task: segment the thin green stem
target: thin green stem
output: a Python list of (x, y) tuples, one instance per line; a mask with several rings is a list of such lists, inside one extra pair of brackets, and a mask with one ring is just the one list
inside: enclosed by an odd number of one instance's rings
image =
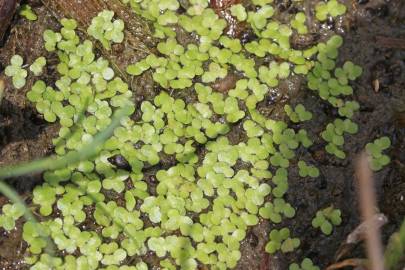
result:
[(0, 192), (4, 195), (11, 201), (15, 204), (23, 205), (25, 210), (24, 211), (24, 216), (26, 219), (27, 220), (31, 221), (36, 220), (35, 218), (25, 203), (20, 197), (12, 188), (2, 181), (0, 181)]
[(96, 135), (91, 143), (86, 145), (79, 151), (73, 151), (69, 153), (62, 157), (53, 156), (46, 158), (16, 165), (0, 168), (0, 179), (4, 179), (12, 177), (16, 177), (30, 173), (34, 173), (39, 172), (46, 170), (54, 170), (62, 168), (69, 165), (88, 159), (97, 153), (100, 145), (102, 145), (112, 134), (115, 128), (120, 124), (120, 120), (126, 115), (128, 114), (128, 106), (117, 111), (113, 116), (111, 124), (104, 130)]
[[(28, 207), (15, 190), (2, 181), (0, 181), (0, 193), (1, 193), (9, 199), (13, 203), (18, 205), (22, 205), (24, 209), (24, 216), (26, 220), (34, 223), (38, 229), (40, 234), (40, 235), (44, 236), (47, 234), (46, 233), (42, 231), (42, 228)], [(54, 253), (55, 248), (53, 243), (49, 236), (48, 236), (44, 237), (48, 244), (46, 250), (48, 254), (53, 255)]]

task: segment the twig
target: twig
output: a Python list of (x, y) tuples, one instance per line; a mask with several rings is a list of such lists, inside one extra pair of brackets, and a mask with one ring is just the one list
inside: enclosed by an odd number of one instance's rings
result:
[(352, 258), (350, 259), (348, 259), (341, 262), (336, 263), (327, 267), (326, 270), (334, 270), (343, 268), (351, 266), (354, 267), (363, 267), (367, 266), (368, 262), (366, 259)]
[(4, 80), (0, 79), (0, 105), (1, 107), (1, 103), (4, 95), (4, 91), (5, 87)]
[[(364, 223), (372, 220), (376, 213), (377, 203), (374, 186), (373, 175), (370, 168), (367, 154), (364, 151), (358, 158), (356, 166), (356, 176), (358, 184), (360, 203), (360, 209)], [(370, 263), (370, 270), (384, 270), (384, 263), (383, 250), (378, 226), (370, 221), (368, 229), (365, 233), (366, 235), (366, 244), (368, 256)]]
[(376, 42), (378, 46), (387, 48), (400, 49), (405, 49), (405, 39), (399, 38), (394, 38), (381, 36), (377, 36), (376, 38)]
[(388, 222), (388, 221), (387, 217), (383, 214), (379, 213), (379, 214), (374, 215), (372, 219), (363, 222), (359, 225), (348, 235), (346, 239), (341, 245), (341, 246), (338, 251), (336, 257), (336, 261), (338, 261), (343, 257), (348, 254), (357, 243), (364, 240), (366, 236), (366, 232), (369, 230), (370, 226), (375, 226), (378, 228), (380, 228)]
[(264, 256), (261, 261), (259, 268), (261, 270), (265, 270), (270, 269), (269, 263), (270, 259), (270, 257), (269, 253), (265, 252), (264, 251)]

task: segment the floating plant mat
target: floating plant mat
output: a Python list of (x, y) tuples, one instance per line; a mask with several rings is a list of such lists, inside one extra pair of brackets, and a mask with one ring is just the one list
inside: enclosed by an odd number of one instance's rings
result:
[[(114, 112), (127, 107), (127, 113), (113, 133), (98, 149), (93, 158), (55, 170), (44, 171), (42, 184), (35, 186), (28, 202), (41, 225), (22, 219), (24, 211), (20, 204), (3, 204), (0, 225), (6, 232), (22, 226), (25, 267), (34, 269), (271, 269), (273, 258), (283, 257), (282, 269), (319, 269), (330, 262), (332, 250), (326, 259), (304, 250), (317, 244), (297, 228), (296, 219), (307, 214), (304, 228), (324, 241), (330, 236), (347, 233), (338, 227), (358, 220), (345, 221), (344, 209), (340, 210), (333, 197), (333, 192), (343, 193), (342, 189), (334, 190), (325, 187), (326, 172), (321, 170), (321, 159), (337, 167), (345, 165), (355, 155), (345, 142), (358, 135), (360, 108), (355, 93), (364, 69), (354, 61), (338, 57), (346, 38), (329, 25), (341, 21), (349, 6), (337, 0), (318, 2), (295, 1), (288, 13), (282, 11), (283, 6), (270, 0), (235, 1), (175, 0), (80, 1), (44, 0), (43, 5), (59, 20), (60, 26), (40, 31), (44, 52), (34, 57), (17, 53), (9, 58), (3, 77), (14, 91), (27, 88), (26, 99), (44, 120), (57, 126), (58, 132), (52, 142), (55, 154), (61, 158), (84, 147), (111, 124)], [(372, 170), (380, 171), (390, 163), (391, 132), (380, 132), (369, 136), (354, 150), (369, 152)], [(328, 194), (322, 196), (322, 203), (304, 202), (296, 186), (318, 186)], [(25, 6), (18, 13), (33, 24), (42, 18), (35, 7)], [(319, 112), (321, 106), (334, 113), (327, 117)], [(312, 103), (300, 101), (304, 95), (311, 96)], [(54, 253), (49, 253), (49, 240), (53, 242)], [(257, 260), (249, 264), (248, 256)]]

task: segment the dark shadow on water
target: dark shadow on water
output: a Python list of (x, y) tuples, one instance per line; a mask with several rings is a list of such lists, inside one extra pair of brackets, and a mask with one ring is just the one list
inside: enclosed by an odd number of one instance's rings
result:
[[(37, 113), (33, 107), (28, 107), (21, 108), (12, 103), (6, 99), (3, 99), (0, 106), (0, 148), (1, 148), (10, 143), (23, 141), (26, 140), (35, 140), (45, 127), (48, 125), (44, 119)], [(7, 121), (7, 124), (4, 123)]]

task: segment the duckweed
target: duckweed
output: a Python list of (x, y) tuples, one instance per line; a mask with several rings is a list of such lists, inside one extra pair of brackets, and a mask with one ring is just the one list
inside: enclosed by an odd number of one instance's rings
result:
[(24, 60), (23, 59), (20, 55), (13, 55), (10, 61), (10, 65), (6, 67), (5, 71), (5, 75), (11, 77), (12, 77), (12, 82), (14, 87), (18, 89), (20, 89), (24, 87), (26, 83), (26, 79), (28, 74), (26, 70), (22, 68)]
[(46, 58), (44, 57), (39, 57), (34, 61), (30, 67), (30, 71), (36, 76), (37, 76), (41, 75), (46, 64)]
[(342, 147), (344, 144), (344, 133), (354, 134), (358, 132), (358, 125), (349, 119), (342, 120), (337, 118), (334, 123), (330, 123), (326, 126), (326, 130), (321, 133), (321, 137), (328, 143), (325, 149), (328, 153), (332, 154), (341, 159), (345, 159), (346, 155), (342, 149)]
[(240, 21), (245, 21), (247, 19), (248, 15), (245, 8), (242, 4), (236, 4), (238, 5), (234, 5), (229, 9), (231, 10), (231, 14), (235, 17)]
[(14, 229), (16, 220), (17, 220), (24, 215), (25, 209), (23, 205), (19, 204), (4, 204), (2, 208), (2, 215), (0, 215), (0, 228), (3, 227), (6, 231), (10, 231)]
[(274, 223), (280, 223), (282, 220), (282, 216), (284, 216), (288, 218), (293, 218), (295, 215), (295, 210), (290, 204), (285, 202), (284, 200), (280, 198), (276, 198), (273, 202), (269, 202), (265, 203), (264, 207), (260, 208), (259, 211), (260, 216), (266, 219), (270, 220)]
[(204, 10), (204, 9), (208, 7), (209, 3), (207, 1), (203, 0), (190, 0), (191, 7), (189, 9), (188, 7), (187, 13), (192, 16), (195, 15), (201, 15), (201, 14)]
[(263, 29), (267, 24), (267, 19), (271, 18), (272, 17), (274, 13), (274, 9), (272, 6), (268, 5), (264, 5), (256, 11), (254, 12), (248, 12), (248, 17), (247, 21), (251, 24), (254, 29)]
[(25, 4), (23, 5), (22, 5), (20, 9), (19, 14), (27, 19), (27, 20), (34, 21), (38, 19), (38, 17), (32, 9), (30, 5)]
[(103, 10), (105, 11), (100, 12), (97, 16), (93, 18), (91, 24), (87, 30), (88, 34), (97, 40), (100, 41), (103, 46), (107, 49), (111, 49), (111, 43), (121, 43), (124, 39), (124, 22), (120, 19), (113, 20), (114, 15), (114, 11)]
[[(350, 83), (361, 75), (362, 69), (349, 61), (337, 68), (335, 63), (344, 40), (338, 34), (305, 50), (293, 50), (290, 40), (294, 30), (301, 35), (307, 34), (306, 18), (303, 12), (295, 13), (290, 23), (281, 23), (273, 18), (275, 11), (271, 0), (253, 0), (256, 13), (239, 3), (230, 7), (231, 15), (253, 28), (258, 39), (244, 43), (227, 35), (227, 21), (210, 8), (207, 0), (190, 0), (185, 12), (179, 15), (180, 3), (176, 0), (123, 0), (136, 13), (151, 22), (158, 44), (154, 53), (127, 66), (126, 72), (133, 77), (149, 72), (159, 93), (135, 105), (133, 93), (128, 84), (115, 73), (106, 59), (98, 57), (92, 41), (80, 39), (76, 32), (77, 21), (62, 18), (60, 32), (44, 31), (43, 35), (46, 51), (56, 52), (59, 62), (56, 69), (59, 77), (52, 87), (41, 80), (35, 81), (27, 96), (46, 121), (60, 124), (59, 136), (53, 140), (57, 155), (62, 156), (79, 149), (110, 123), (112, 114), (121, 107), (130, 106), (131, 110), (92, 159), (44, 173), (44, 183), (33, 190), (33, 208), (43, 217), (40, 230), (30, 221), (24, 222), (23, 239), (27, 242), (31, 256), (26, 261), (35, 269), (61, 268), (76, 269), (123, 269), (146, 270), (149, 266), (141, 260), (135, 265), (125, 265), (127, 258), (152, 253), (159, 257), (163, 269), (196, 269), (200, 263), (216, 269), (233, 269), (241, 258), (240, 247), (250, 227), (258, 224), (261, 217), (277, 224), (296, 215), (295, 206), (286, 200), (289, 184), (289, 167), (297, 164), (300, 176), (319, 177), (319, 169), (302, 161), (296, 162), (296, 152), (313, 144), (311, 133), (303, 129), (292, 129), (286, 122), (268, 119), (259, 107), (280, 83), (293, 75), (306, 75), (308, 87), (337, 109), (341, 118), (327, 125), (321, 136), (327, 142), (326, 151), (342, 158), (346, 157), (343, 151), (344, 135), (358, 132), (358, 127), (352, 120), (360, 104), (347, 98), (354, 93)], [(87, 33), (107, 49), (124, 40), (124, 21), (114, 18), (114, 12), (105, 9), (93, 19)], [(265, 249), (267, 253), (292, 252), (300, 246), (300, 239), (291, 236), (290, 228), (272, 229)], [(327, 208), (319, 211), (313, 221), (313, 226), (328, 234), (341, 222), (340, 211), (333, 208)], [(333, 0), (317, 5), (316, 16), (321, 19), (343, 15), (345, 7)], [(285, 112), (293, 123), (308, 121), (314, 116), (301, 104), (284, 106)], [(15, 55), (7, 72), (22, 87), (27, 75), (21, 57)], [(0, 225), (8, 229), (14, 228), (14, 223), (23, 213), (7, 205), (0, 217)], [(229, 76), (238, 76), (235, 87), (223, 92), (216, 91), (211, 85)], [(199, 42), (186, 44), (177, 39), (173, 26), (180, 27), (197, 38)], [(62, 257), (44, 254), (47, 244), (45, 237), (51, 237)], [(29, 69), (36, 76), (41, 76), (46, 58), (36, 59)], [(318, 269), (308, 258), (300, 264), (292, 264), (289, 269)], [(373, 158), (379, 159), (384, 141), (368, 147)], [(243, 130), (242, 138), (227, 136), (238, 124)], [(100, 233), (82, 226), (88, 219), (100, 228)], [(251, 55), (261, 58), (270, 56), (270, 61), (257, 61)]]
[(298, 164), (299, 171), (299, 175), (302, 177), (306, 177), (308, 176), (316, 178), (317, 177), (320, 175), (319, 169), (314, 166), (308, 165), (304, 162), (306, 161), (299, 161)]
[(294, 263), (289, 265), (289, 270), (319, 270), (320, 268), (313, 263), (311, 259), (307, 258), (304, 258), (301, 263), (301, 264)]
[(331, 234), (333, 230), (333, 226), (337, 226), (341, 224), (342, 221), (341, 216), (341, 211), (331, 206), (327, 208), (320, 210), (316, 213), (316, 215), (312, 221), (312, 226), (315, 228), (319, 228), (325, 235), (329, 235)]
[(45, 49), (50, 52), (55, 51), (57, 43), (61, 41), (62, 37), (63, 36), (59, 33), (56, 33), (51, 30), (48, 29), (44, 31), (43, 36), (45, 43)]
[(301, 34), (306, 34), (308, 33), (308, 29), (306, 25), (305, 26), (306, 17), (304, 13), (302, 12), (300, 12), (296, 14), (294, 18), (291, 22), (291, 27), (292, 27), (297, 30), (298, 33)]
[(286, 113), (289, 117), (292, 122), (296, 123), (301, 122), (308, 121), (312, 119), (312, 113), (307, 111), (303, 105), (302, 104), (298, 104), (294, 109), (289, 105), (288, 104), (284, 106), (284, 109)]
[(340, 107), (338, 111), (339, 115), (343, 117), (345, 117), (349, 119), (353, 117), (354, 113), (358, 111), (360, 107), (360, 105), (355, 101), (346, 101), (343, 106)]
[(279, 230), (275, 229), (270, 232), (270, 239), (269, 243), (265, 246), (265, 251), (271, 254), (273, 254), (279, 250), (280, 250), (285, 253), (291, 252), (295, 249), (299, 247), (301, 241), (297, 238), (290, 238), (290, 230), (287, 228), (283, 228)]
[(202, 14), (200, 14), (190, 17), (186, 15), (179, 15), (179, 24), (188, 32), (195, 32), (201, 36), (206, 36), (210, 40), (214, 41), (219, 39), (222, 34), (224, 29), (225, 29), (227, 24), (225, 20), (220, 18), (212, 9), (206, 8), (201, 12), (197, 12)]
[(315, 12), (316, 18), (320, 21), (324, 21), (329, 17), (327, 16), (336, 17), (345, 14), (347, 9), (345, 5), (340, 3), (336, 0), (329, 0), (325, 3), (326, 2), (320, 2), (316, 5), (315, 9), (316, 13)]
[(382, 151), (386, 150), (391, 146), (391, 142), (389, 138), (385, 136), (384, 136), (373, 141), (372, 143), (368, 143), (366, 146), (366, 152), (369, 154), (370, 158), (370, 166), (373, 171), (378, 171), (390, 163), (390, 158), (389, 156), (382, 153)]

